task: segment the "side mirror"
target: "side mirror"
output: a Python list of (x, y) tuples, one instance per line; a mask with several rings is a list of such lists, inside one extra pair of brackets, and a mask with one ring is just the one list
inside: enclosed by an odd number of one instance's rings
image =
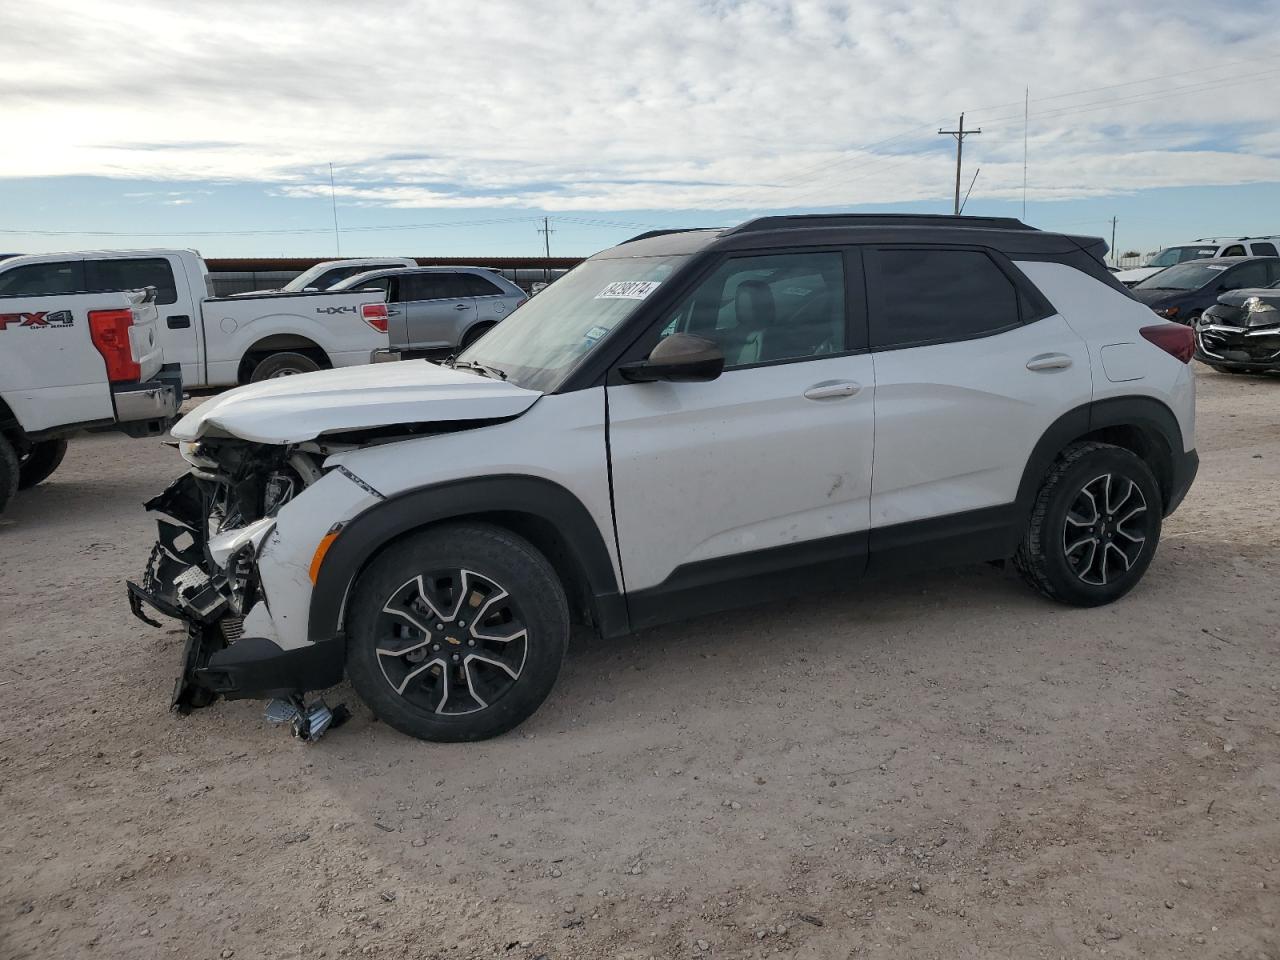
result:
[(661, 340), (654, 348), (647, 359), (624, 364), (618, 368), (621, 376), (631, 382), (702, 382), (717, 379), (723, 371), (725, 359), (717, 343), (707, 338), (683, 333), (674, 333)]

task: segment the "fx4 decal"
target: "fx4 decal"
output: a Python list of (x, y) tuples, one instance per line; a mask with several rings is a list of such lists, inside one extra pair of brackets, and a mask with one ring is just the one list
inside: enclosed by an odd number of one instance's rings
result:
[(7, 313), (0, 313), (0, 331), (4, 331), (11, 324), (16, 324), (21, 327), (42, 328), (63, 328), (72, 326), (74, 321), (73, 314), (69, 309), (51, 312)]
[(356, 314), (358, 309), (354, 306), (335, 306), (333, 307), (318, 307), (315, 311), (317, 314), (328, 315), (347, 313)]

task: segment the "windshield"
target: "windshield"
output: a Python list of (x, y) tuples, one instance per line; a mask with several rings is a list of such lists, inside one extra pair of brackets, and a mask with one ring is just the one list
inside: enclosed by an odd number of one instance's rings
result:
[(1166, 267), (1189, 261), (1214, 257), (1216, 253), (1216, 248), (1212, 246), (1180, 246), (1163, 249), (1148, 261), (1146, 267)]
[(281, 290), (291, 292), (299, 292), (307, 287), (315, 285), (314, 281), (329, 268), (329, 264), (322, 263), (312, 267), (284, 285)]
[(1134, 289), (1164, 289), (1197, 290), (1219, 277), (1228, 268), (1226, 265), (1191, 262), (1173, 266), (1137, 284)]
[(468, 362), (502, 371), (510, 381), (526, 388), (546, 392), (553, 390), (567, 377), (574, 367), (666, 281), (689, 258), (682, 256), (587, 260), (527, 302), (458, 357), (458, 363)]

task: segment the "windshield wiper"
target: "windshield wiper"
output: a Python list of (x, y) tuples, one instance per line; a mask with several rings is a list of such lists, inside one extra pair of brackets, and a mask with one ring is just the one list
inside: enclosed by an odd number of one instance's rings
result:
[(455, 369), (465, 369), (472, 370), (485, 376), (505, 381), (507, 378), (507, 374), (498, 368), (477, 363), (474, 361), (462, 361), (454, 359), (448, 364)]

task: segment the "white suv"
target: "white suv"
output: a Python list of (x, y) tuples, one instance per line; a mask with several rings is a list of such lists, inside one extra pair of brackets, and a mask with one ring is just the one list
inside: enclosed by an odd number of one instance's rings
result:
[(1236, 238), (1205, 238), (1194, 243), (1163, 248), (1150, 258), (1143, 266), (1118, 271), (1115, 278), (1126, 286), (1131, 287), (1169, 267), (1188, 261), (1226, 257), (1266, 256), (1271, 257), (1279, 256), (1276, 237), (1240, 237)]
[(613, 636), (667, 621), (919, 567), (1011, 559), (1034, 588), (1063, 603), (1093, 606), (1118, 599), (1140, 580), (1156, 549), (1163, 520), (1181, 501), (1196, 473), (1191, 328), (1159, 321), (1106, 272), (1103, 241), (1038, 232), (1014, 220), (915, 216), (766, 217), (731, 229), (649, 233), (590, 258), (444, 367), (423, 360), (319, 372), (238, 388), (205, 403), (173, 429), (191, 471), (148, 505), (168, 515), (141, 584), (129, 584), (135, 613), (149, 605), (190, 625), (175, 705), (182, 710), (223, 697), (291, 697), (306, 734), (305, 694), (348, 678), (371, 709), (394, 728), (428, 740), (472, 740), (500, 734), (531, 715), (553, 687), (574, 621)]

